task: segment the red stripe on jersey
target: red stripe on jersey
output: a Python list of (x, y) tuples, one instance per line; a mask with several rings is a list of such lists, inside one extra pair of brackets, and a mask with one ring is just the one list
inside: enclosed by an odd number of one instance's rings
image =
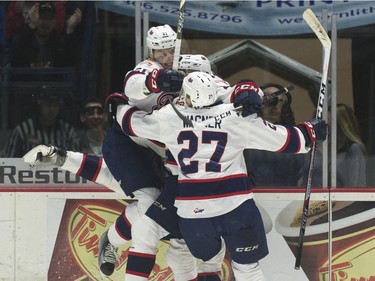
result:
[(96, 181), (101, 169), (103, 161), (103, 159), (104, 158), (100, 157), (98, 159), (98, 164), (97, 169), (92, 179), (92, 181), (96, 182)]
[(77, 175), (80, 175), (84, 166), (85, 160), (86, 162), (86, 156), (88, 155), (84, 154), (83, 155), (83, 156), (79, 170), (77, 171)]
[(290, 132), (291, 131), (287, 130), (287, 138), (283, 146), (278, 150), (275, 152), (281, 152), (285, 150), (286, 148), (287, 147), (288, 147), (290, 140)]
[(190, 179), (178, 180), (179, 183), (193, 183), (191, 182), (197, 183), (214, 182), (226, 180), (237, 178), (241, 178), (249, 176), (248, 175), (244, 173), (240, 174), (232, 175), (229, 176), (217, 178), (207, 179)]
[(251, 194), (252, 192), (252, 190), (246, 190), (242, 191), (234, 192), (232, 193), (220, 194), (208, 196), (202, 196), (184, 197), (176, 197), (176, 200), (184, 201), (195, 200), (214, 199), (221, 198), (230, 197), (238, 195)]
[(121, 126), (124, 133), (129, 136), (137, 136), (132, 128), (131, 124), (131, 120), (133, 113), (140, 110), (134, 107), (129, 109), (125, 112), (125, 113), (122, 119), (122, 123), (121, 121), (122, 126)]

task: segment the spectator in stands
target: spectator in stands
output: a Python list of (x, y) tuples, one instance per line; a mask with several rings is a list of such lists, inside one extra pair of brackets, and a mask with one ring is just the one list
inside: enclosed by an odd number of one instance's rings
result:
[[(30, 20), (29, 13), (30, 8), (39, 1), (9, 1), (6, 11), (6, 24), (5, 26), (6, 38), (10, 44), (12, 38), (21, 32), (25, 24), (29, 24)], [(56, 13), (55, 29), (58, 33), (62, 33), (65, 25), (65, 1), (54, 1), (53, 3), (55, 7)]]
[(81, 122), (84, 126), (84, 129), (81, 134), (80, 139), (81, 152), (98, 156), (102, 156), (102, 146), (104, 138), (106, 131), (107, 117), (104, 111), (103, 104), (99, 98), (90, 98), (85, 100), (82, 106), (80, 117)]
[(67, 19), (65, 32), (59, 35), (55, 29), (56, 15), (56, 10), (53, 2), (42, 2), (36, 4), (31, 7), (29, 12), (30, 22), (24, 28), (13, 40), (10, 47), (10, 64), (14, 67), (37, 67), (41, 68), (56, 67), (66, 67), (75, 66), (79, 60), (79, 44), (80, 40), (75, 35), (74, 31), (76, 27), (80, 22), (82, 17), (81, 11), (78, 7), (73, 14)]
[(60, 118), (59, 113), (64, 100), (59, 97), (61, 96), (48, 92), (41, 92), (36, 99), (36, 108), (37, 116), (29, 118), (17, 126), (10, 135), (4, 150), (4, 157), (21, 157), (28, 151), (39, 144), (44, 143), (60, 146), (77, 152), (79, 148), (79, 141), (77, 132), (71, 125)]
[[(360, 136), (359, 129), (356, 117), (352, 108), (345, 104), (341, 103), (337, 105), (337, 139), (336, 162), (336, 179), (337, 187), (365, 187), (367, 183), (366, 178), (366, 148)], [(322, 146), (321, 144), (317, 146), (317, 150), (314, 171), (314, 176), (312, 179), (312, 187), (322, 187)], [(331, 120), (331, 113), (329, 109), (327, 121), (329, 131), (328, 140), (330, 143)], [(331, 168), (330, 159), (331, 153), (329, 153), (328, 166), (329, 166), (328, 179), (328, 185), (330, 185), (330, 172)], [(308, 164), (305, 163), (306, 172), (304, 174), (307, 178)]]
[[(253, 182), (255, 187), (296, 187), (302, 184), (302, 175), (305, 156), (283, 153), (275, 153), (267, 151), (249, 149), (244, 151), (249, 177)], [(295, 121), (294, 114), (291, 108), (291, 104), (292, 100), (289, 91), (288, 91), (267, 102), (265, 102), (261, 110), (262, 117), (271, 124), (288, 125), (295, 125)], [(260, 86), (266, 96), (274, 93), (285, 88), (281, 85), (272, 83), (265, 83)]]

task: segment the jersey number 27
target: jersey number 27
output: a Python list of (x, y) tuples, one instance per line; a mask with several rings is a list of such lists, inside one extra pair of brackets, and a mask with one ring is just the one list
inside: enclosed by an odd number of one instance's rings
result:
[[(189, 159), (193, 157), (197, 152), (199, 148), (199, 137), (192, 131), (182, 131), (177, 138), (178, 144), (182, 144), (187, 140), (189, 144), (188, 148), (184, 148), (179, 152), (177, 161), (179, 162), (181, 169), (184, 174), (190, 174), (198, 172), (199, 165), (198, 161), (190, 161), (189, 164), (185, 164), (184, 159)], [(221, 172), (221, 165), (219, 162), (225, 150), (227, 142), (227, 133), (219, 132), (207, 131), (203, 131), (201, 143), (204, 144), (210, 144), (216, 141), (216, 146), (209, 160), (205, 165), (205, 172)]]

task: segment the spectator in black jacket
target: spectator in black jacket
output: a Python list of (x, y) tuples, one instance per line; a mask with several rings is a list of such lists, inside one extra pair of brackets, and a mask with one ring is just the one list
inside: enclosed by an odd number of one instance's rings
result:
[(82, 17), (81, 11), (78, 7), (73, 14), (67, 20), (65, 33), (60, 34), (55, 30), (56, 12), (55, 7), (53, 2), (41, 2), (35, 4), (29, 11), (30, 22), (24, 28), (12, 41), (10, 49), (10, 63), (12, 67), (35, 67), (39, 68), (75, 66), (79, 57), (79, 39), (74, 35), (74, 30), (80, 22)]

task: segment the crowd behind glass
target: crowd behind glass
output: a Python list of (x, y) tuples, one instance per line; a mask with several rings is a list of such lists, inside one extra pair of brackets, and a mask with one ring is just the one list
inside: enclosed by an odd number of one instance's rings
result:
[[(93, 86), (91, 78), (88, 84), (86, 78), (92, 75), (87, 62), (91, 59), (95, 62), (95, 55), (86, 59), (87, 42), (99, 35), (88, 34), (94, 30), (87, 28), (88, 22), (94, 20), (91, 13), (93, 3), (70, 1), (43, 2), (31, 1), (5, 1), (0, 4), (3, 26), (0, 36), (1, 52), (1, 107), (2, 111), (0, 147), (1, 157), (21, 157), (33, 147), (39, 144), (54, 144), (72, 150), (101, 156), (101, 147), (107, 126), (105, 110), (103, 102), (107, 94), (101, 80)], [(365, 165), (373, 162), (373, 155), (368, 153), (370, 144), (366, 145), (362, 139), (355, 112), (348, 104), (340, 103), (337, 107), (337, 187), (357, 187), (372, 186), (372, 173)], [(308, 156), (292, 155), (285, 156), (268, 152), (251, 150), (244, 153), (251, 179), (257, 187), (278, 188), (305, 187), (309, 160)], [(263, 118), (274, 124), (294, 125), (299, 121), (294, 119), (293, 106), (291, 98), (292, 92), (281, 96), (272, 104), (265, 105), (262, 111)], [(319, 145), (317, 156), (313, 187), (322, 187), (321, 174), (321, 149)], [(263, 85), (264, 94), (270, 93), (282, 85)], [(122, 91), (117, 87), (122, 81), (117, 81), (110, 91)], [(96, 69), (98, 76), (103, 75), (104, 70)], [(127, 68), (117, 72), (127, 73)], [(328, 122), (330, 119), (330, 109), (328, 109)], [(129, 57), (130, 64), (134, 59)]]

